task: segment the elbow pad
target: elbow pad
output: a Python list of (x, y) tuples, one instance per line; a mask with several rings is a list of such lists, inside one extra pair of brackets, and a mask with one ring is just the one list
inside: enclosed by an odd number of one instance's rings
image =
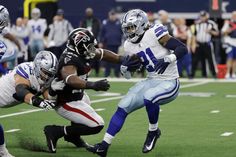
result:
[(24, 100), (25, 96), (29, 93), (31, 93), (29, 88), (30, 87), (24, 84), (18, 84), (18, 86), (17, 84), (15, 88), (16, 92), (17, 93), (13, 94), (13, 96), (14, 98), (19, 101), (24, 102)]
[(171, 37), (167, 42), (165, 46), (167, 49), (174, 50), (174, 55), (176, 56), (177, 60), (181, 58), (185, 55), (186, 55), (188, 51), (186, 46), (181, 42), (175, 38)]

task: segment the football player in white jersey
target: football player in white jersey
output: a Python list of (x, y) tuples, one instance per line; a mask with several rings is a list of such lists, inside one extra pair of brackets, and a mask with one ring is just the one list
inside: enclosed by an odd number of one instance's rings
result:
[(44, 49), (44, 33), (47, 28), (47, 23), (45, 19), (41, 18), (40, 19), (41, 13), (41, 12), (38, 8), (34, 8), (31, 13), (31, 15), (32, 19), (29, 20), (27, 25), (29, 32), (29, 37), (30, 41), (29, 42), (29, 46), (31, 53), (31, 57), (34, 58), (37, 53), (38, 52)]
[[(5, 6), (0, 5), (0, 34), (16, 43), (17, 45), (17, 42), (19, 47), (19, 44), (17, 40), (9, 33), (7, 28), (6, 28), (9, 22), (9, 14), (7, 8), (3, 7)], [(4, 131), (2, 126), (0, 123), (0, 156), (3, 157), (13, 157), (8, 151), (5, 144), (4, 133)], [(4, 43), (0, 41), (0, 62), (2, 59), (4, 55), (5, 57), (6, 47)], [(1, 88), (3, 87), (1, 86), (0, 86)]]
[(0, 92), (0, 108), (14, 106), (20, 104), (24, 102), (31, 105), (48, 110), (54, 107), (56, 105), (51, 101), (42, 99), (38, 96), (42, 91), (46, 99), (48, 97), (46, 89), (49, 85), (51, 80), (55, 75), (58, 63), (56, 56), (52, 52), (48, 51), (40, 51), (36, 56), (33, 62), (27, 62), (20, 64), (7, 74), (1, 77), (0, 80), (1, 91)]
[[(127, 38), (125, 42), (124, 47), (126, 54), (132, 56), (123, 61), (121, 68), (121, 73), (127, 78), (131, 77), (130, 72), (138, 68), (140, 61), (148, 73), (147, 79), (144, 80), (137, 83), (130, 89), (125, 97), (119, 102), (117, 110), (111, 119), (109, 126), (102, 142), (88, 148), (88, 150), (101, 156), (102, 157), (106, 157), (108, 149), (115, 135), (119, 132), (123, 125), (128, 114), (132, 113), (132, 112), (145, 106), (149, 120), (149, 127), (147, 136), (143, 148), (142, 152), (147, 153), (153, 149), (157, 140), (162, 133), (158, 127), (158, 120), (160, 105), (166, 104), (172, 101), (177, 97), (179, 89), (178, 71), (177, 69), (176, 60), (183, 57), (187, 53), (187, 49), (185, 45), (176, 39), (170, 36), (166, 28), (161, 24), (150, 26), (145, 12), (139, 9), (135, 9), (127, 12), (122, 19), (122, 26), (123, 32)], [(131, 58), (137, 58), (135, 60)]]

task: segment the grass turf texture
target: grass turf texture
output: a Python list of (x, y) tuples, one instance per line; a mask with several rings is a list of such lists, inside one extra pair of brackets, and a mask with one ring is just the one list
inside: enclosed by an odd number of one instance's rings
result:
[[(130, 115), (121, 131), (114, 140), (112, 145), (109, 150), (108, 156), (111, 157), (196, 157), (235, 157), (236, 138), (236, 134), (226, 137), (219, 136), (225, 132), (232, 132), (236, 133), (235, 117), (236, 113), (236, 98), (226, 98), (225, 94), (235, 94), (236, 83), (219, 83), (217, 82), (181, 89), (180, 92), (213, 92), (216, 94), (211, 97), (202, 97), (180, 96), (174, 101), (167, 105), (161, 106), (162, 111), (160, 115), (159, 125), (162, 131), (162, 135), (154, 150), (148, 154), (142, 154), (141, 150), (146, 136), (148, 125), (147, 115), (144, 108), (135, 112)], [(18, 157), (28, 157), (32, 156), (39, 157), (51, 157), (55, 156), (62, 157), (91, 157), (96, 156), (83, 149), (77, 149), (71, 144), (66, 142), (62, 139), (58, 141), (57, 154), (50, 154), (42, 152), (36, 152), (27, 150), (26, 148), (33, 145), (41, 148), (46, 149), (45, 138), (43, 132), (43, 127), (48, 124), (56, 124), (65, 125), (70, 123), (59, 116), (53, 111), (46, 112), (41, 111), (37, 112), (0, 119), (0, 123), (3, 125), (5, 130), (16, 129), (22, 129), (19, 131), (5, 134), (8, 147), (11, 153)], [(117, 107), (118, 100), (113, 100), (94, 104), (93, 105), (94, 108), (103, 108), (107, 109), (98, 113), (105, 119), (106, 125), (102, 132), (96, 135), (84, 137), (87, 142), (93, 144), (101, 141), (110, 119)], [(134, 83), (121, 83), (117, 82), (111, 84), (110, 92), (117, 92), (125, 94)], [(12, 108), (4, 109), (0, 109), (0, 116), (3, 115), (23, 111), (29, 109), (36, 109), (23, 104)], [(101, 97), (95, 96), (96, 92), (90, 91), (89, 94), (92, 100), (102, 99), (108, 97)], [(219, 114), (210, 114), (211, 110), (220, 110)], [(184, 85), (192, 83), (181, 83)]]

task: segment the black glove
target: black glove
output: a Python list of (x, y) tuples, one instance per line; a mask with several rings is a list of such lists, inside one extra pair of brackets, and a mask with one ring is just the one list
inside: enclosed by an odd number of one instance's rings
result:
[(134, 56), (132, 56), (132, 57), (128, 55), (129, 56), (125, 56), (123, 60), (121, 65), (124, 66), (128, 67), (127, 68), (127, 71), (133, 72), (140, 68), (141, 66), (141, 61), (137, 58)]
[(155, 66), (155, 71), (159, 74), (163, 74), (166, 69), (170, 63), (164, 60), (164, 58), (160, 59), (157, 59)]
[(110, 87), (110, 86), (109, 82), (105, 79), (104, 80), (100, 80), (95, 82), (90, 82), (89, 80), (86, 84), (86, 89), (94, 89), (96, 91), (107, 91)]
[(55, 102), (48, 100), (43, 99), (37, 96), (33, 96), (31, 99), (31, 101), (32, 105), (43, 109), (46, 111), (47, 111), (54, 108), (56, 106)]

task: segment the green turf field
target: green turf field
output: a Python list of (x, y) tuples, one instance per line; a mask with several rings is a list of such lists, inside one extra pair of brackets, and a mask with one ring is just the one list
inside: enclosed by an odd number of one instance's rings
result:
[[(236, 82), (212, 82), (208, 83), (196, 82), (183, 82), (181, 88), (181, 95), (173, 102), (161, 107), (162, 111), (159, 120), (159, 125), (162, 131), (162, 135), (155, 149), (148, 154), (142, 154), (141, 151), (148, 127), (148, 122), (146, 113), (144, 108), (131, 114), (128, 118), (123, 128), (114, 140), (107, 157), (236, 157), (236, 151)], [(58, 143), (57, 154), (50, 154), (42, 152), (27, 151), (28, 145), (47, 149), (43, 132), (43, 127), (48, 124), (56, 124), (65, 125), (70, 123), (60, 117), (53, 111), (46, 112), (42, 111), (2, 118), (1, 116), (7, 115), (13, 113), (28, 111), (36, 108), (30, 107), (24, 104), (21, 105), (7, 109), (0, 109), (0, 123), (3, 124), (5, 131), (13, 129), (19, 129), (21, 131), (6, 133), (7, 144), (11, 153), (18, 157), (51, 157), (55, 156), (60, 157), (96, 157), (82, 149), (77, 149), (72, 145), (65, 142), (62, 138)], [(98, 113), (105, 119), (106, 125), (101, 133), (93, 136), (83, 137), (86, 141), (92, 144), (98, 142), (102, 139), (110, 118), (116, 109), (119, 99), (115, 100), (105, 101), (93, 104), (94, 109), (106, 109)], [(123, 96), (134, 83), (114, 82), (109, 92), (121, 93)], [(92, 100), (97, 100), (111, 97), (113, 98), (118, 96), (96, 96), (97, 92), (89, 91)], [(220, 135), (226, 132), (234, 132), (234, 134), (224, 137)], [(230, 94), (229, 98), (225, 96)], [(210, 113), (212, 111), (217, 113)]]

